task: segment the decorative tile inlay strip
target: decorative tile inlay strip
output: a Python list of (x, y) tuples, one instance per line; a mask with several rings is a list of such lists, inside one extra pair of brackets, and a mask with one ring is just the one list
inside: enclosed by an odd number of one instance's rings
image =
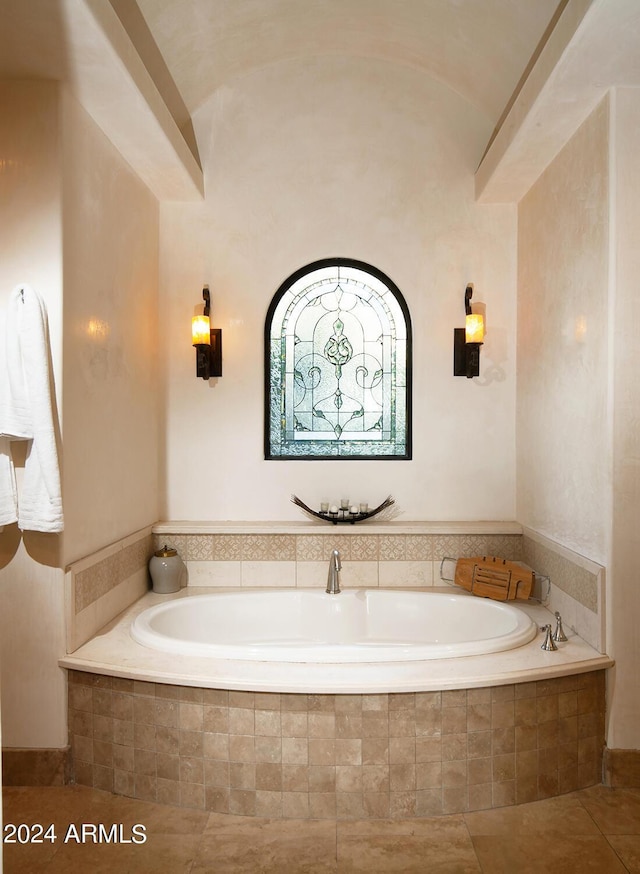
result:
[(212, 559), (218, 561), (240, 561), (242, 558), (242, 543), (243, 539), (242, 535), (211, 535), (212, 539)]
[(298, 535), (296, 538), (296, 561), (324, 561), (326, 556), (326, 537), (319, 535)]
[(69, 671), (69, 722), (75, 782), (145, 800), (247, 816), (336, 819), (426, 816), (504, 806), (562, 794), (600, 782), (604, 736), (605, 685), (603, 671), (522, 684), (443, 692), (330, 695), (240, 692), (140, 682), (113, 677)]
[(492, 556), (496, 555), (511, 560), (518, 560), (522, 559), (521, 548), (522, 537), (517, 535), (479, 535), (433, 535), (433, 559), (439, 561), (446, 557), (460, 558), (482, 555)]
[(192, 535), (186, 537), (186, 556), (183, 556), (184, 559), (193, 560), (199, 560), (203, 561), (212, 559), (213, 555), (213, 535)]
[(379, 539), (379, 553), (381, 561), (389, 561), (404, 560), (406, 556), (405, 543), (405, 537), (401, 535), (381, 535)]
[(405, 538), (405, 543), (406, 559), (413, 561), (429, 561), (433, 560), (433, 541), (429, 536), (423, 535), (407, 535)]
[(332, 526), (326, 526), (323, 534), (210, 534), (198, 535), (172, 534), (154, 535), (156, 548), (166, 542), (176, 548), (185, 561), (327, 561), (333, 549), (338, 548), (344, 561), (439, 561), (445, 557), (458, 557), (478, 555), (497, 555), (512, 560), (519, 560), (522, 556), (521, 535), (482, 535), (376, 534), (339, 534)]
[(76, 615), (137, 572), (146, 567), (154, 548), (152, 535), (148, 534), (128, 546), (117, 550), (111, 555), (82, 570), (74, 575), (75, 585), (74, 610)]
[(540, 573), (549, 576), (552, 583), (572, 598), (594, 613), (598, 613), (598, 583), (596, 574), (591, 572), (543, 544), (527, 536), (523, 536), (523, 555), (526, 562)]
[(75, 578), (75, 609), (76, 615), (100, 597), (107, 593), (113, 586), (113, 580), (119, 578), (120, 554), (116, 554), (97, 563), (91, 567), (77, 574)]
[(242, 559), (250, 561), (295, 561), (296, 556), (295, 535), (247, 535), (243, 538), (242, 547)]

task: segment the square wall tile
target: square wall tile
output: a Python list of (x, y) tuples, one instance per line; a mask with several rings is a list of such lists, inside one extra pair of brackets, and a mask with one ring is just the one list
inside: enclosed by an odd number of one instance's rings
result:
[(195, 587), (240, 587), (242, 583), (242, 565), (240, 561), (211, 560), (199, 561), (191, 560), (187, 562), (188, 585)]
[(241, 586), (246, 587), (268, 587), (272, 588), (289, 587), (296, 587), (296, 565), (294, 561), (242, 561), (241, 563)]

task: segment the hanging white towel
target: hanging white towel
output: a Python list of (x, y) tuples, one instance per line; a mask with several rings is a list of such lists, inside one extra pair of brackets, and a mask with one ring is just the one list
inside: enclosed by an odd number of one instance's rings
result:
[(46, 309), (42, 298), (28, 285), (19, 285), (13, 290), (9, 299), (6, 322), (6, 365), (5, 396), (0, 413), (0, 435), (12, 440), (19, 439), (29, 440), (24, 477), (18, 501), (17, 521), (20, 529), (48, 532), (60, 532), (64, 528), (59, 469), (54, 422), (54, 405), (49, 367), (49, 344)]
[(17, 522), (17, 497), (15, 477), (15, 473), (11, 456), (10, 443), (9, 439), (4, 437), (0, 437), (0, 530), (2, 530), (3, 526)]
[(18, 515), (16, 482), (9, 438), (4, 436), (5, 429), (4, 424), (7, 410), (8, 382), (8, 376), (6, 364), (6, 342), (0, 346), (0, 531), (4, 526), (17, 522)]

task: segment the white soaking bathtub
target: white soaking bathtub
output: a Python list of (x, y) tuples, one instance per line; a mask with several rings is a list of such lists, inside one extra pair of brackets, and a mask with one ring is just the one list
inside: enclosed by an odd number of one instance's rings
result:
[(527, 614), (512, 605), (467, 595), (370, 589), (344, 590), (335, 596), (316, 589), (274, 589), (267, 591), (246, 591), (217, 593), (179, 598), (147, 608), (136, 617), (131, 627), (131, 635), (135, 641), (151, 649), (184, 655), (248, 661), (314, 663), (318, 664), (390, 662), (444, 659), (510, 650), (528, 643), (537, 634), (537, 626)]

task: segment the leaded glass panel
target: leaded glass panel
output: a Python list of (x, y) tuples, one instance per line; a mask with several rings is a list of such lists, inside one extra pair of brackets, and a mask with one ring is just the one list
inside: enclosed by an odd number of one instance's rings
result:
[(398, 288), (379, 270), (363, 263), (344, 259), (330, 259), (309, 265), (289, 278), (280, 288), (270, 305), (265, 328), (265, 457), (269, 459), (314, 458), (410, 458), (411, 328), (407, 306)]

